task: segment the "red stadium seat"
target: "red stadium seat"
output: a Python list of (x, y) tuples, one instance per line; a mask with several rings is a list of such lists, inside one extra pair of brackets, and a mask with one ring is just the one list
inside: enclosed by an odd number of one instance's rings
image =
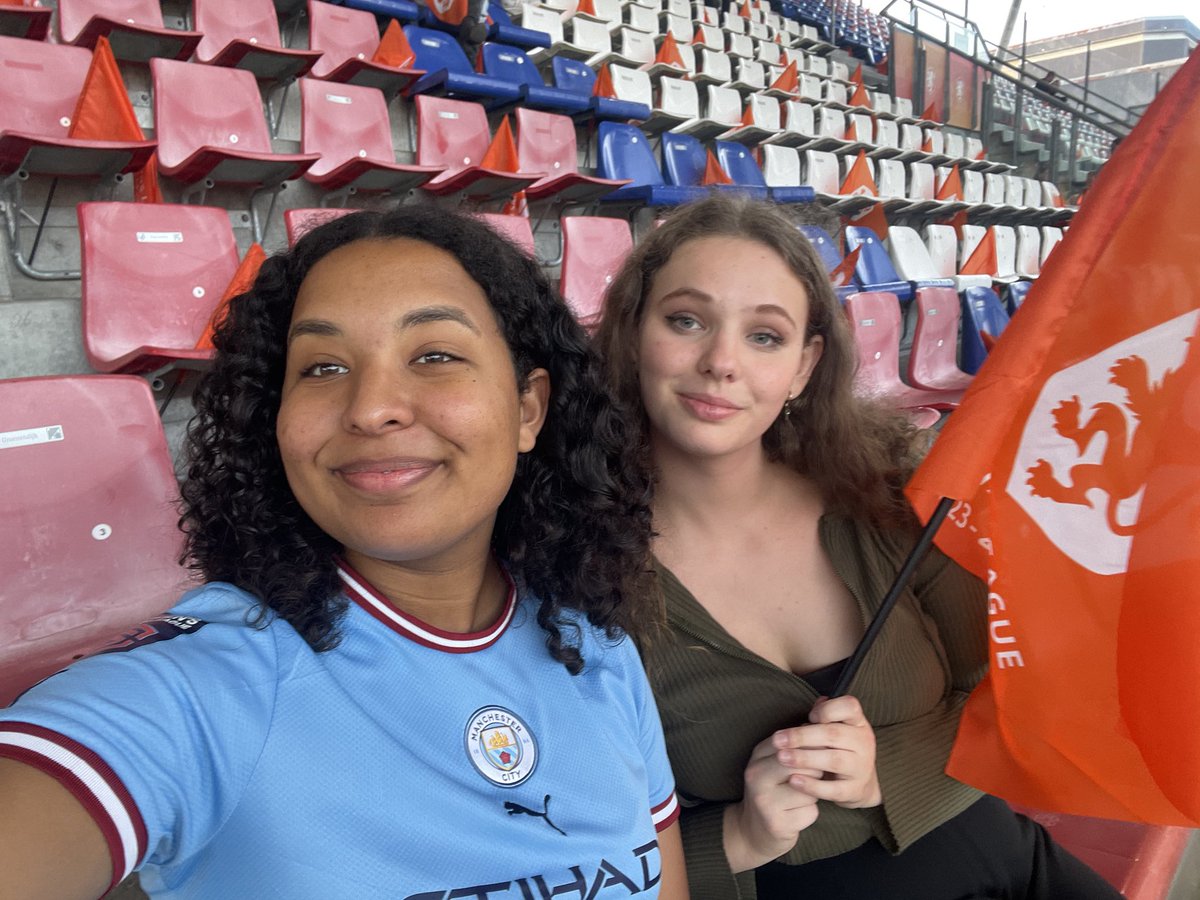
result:
[(57, 0), (58, 24), (63, 43), (93, 48), (101, 35), (109, 38), (115, 58), (140, 62), (156, 58), (185, 60), (189, 58), (202, 38), (201, 33), (165, 28), (160, 3), (156, 0)]
[(0, 572), (0, 707), (10, 704), (21, 691), (65, 666), (78, 655), (107, 643), (126, 629), (167, 609), (186, 585), (188, 574), (177, 563), (181, 542), (175, 503), (178, 494), (171, 458), (150, 389), (139, 379), (115, 376), (78, 376), (0, 380)]
[(908, 368), (908, 382), (915, 387), (961, 394), (971, 382), (971, 376), (959, 369), (957, 363), (958, 336), (961, 314), (958, 295), (953, 288), (939, 287), (922, 287), (916, 291), (916, 322)]
[(329, 221), (357, 211), (353, 209), (331, 208), (292, 208), (284, 212), (284, 221), (289, 247), (293, 246), (307, 232)]
[(859, 364), (855, 389), (866, 395), (873, 396), (898, 409), (921, 407), (948, 409), (956, 407), (961, 393), (957, 391), (936, 391), (910, 387), (901, 381), (899, 373), (899, 354), (901, 330), (901, 314), (899, 302), (894, 294), (883, 292), (861, 292), (848, 296), (844, 306), (858, 350)]
[(525, 190), (527, 199), (531, 204), (549, 199), (562, 204), (591, 202), (629, 183), (629, 180), (612, 180), (582, 175), (578, 171), (575, 128), (572, 120), (567, 116), (520, 108), (516, 112), (518, 139), (518, 154), (521, 172), (548, 173)]
[(378, 89), (348, 84), (336, 84), (305, 78), (300, 81), (302, 127), (301, 148), (304, 153), (319, 155), (319, 159), (305, 174), (305, 179), (328, 192), (327, 202), (359, 192), (384, 192), (403, 193), (420, 185), (444, 171), (443, 167), (396, 164), (386, 99)]
[(36, 0), (11, 0), (5, 3), (0, 3), (0, 35), (39, 41), (45, 40), (48, 34), (53, 10), (48, 7), (44, 7)]
[(417, 161), (419, 165), (444, 167), (444, 173), (423, 185), (423, 189), (434, 195), (461, 194), (469, 200), (502, 200), (542, 179), (544, 173), (516, 173), (480, 167), (489, 147), (491, 139), (485, 109), (477, 103), (420, 95), (415, 98), (417, 121)]
[(477, 215), (480, 219), (522, 249), (531, 257), (535, 256), (535, 244), (529, 219), (522, 216), (484, 213)]
[(369, 12), (314, 0), (308, 0), (309, 47), (323, 54), (310, 73), (320, 79), (378, 88), (389, 100), (423, 74), (422, 70), (406, 67), (398, 68), (371, 61), (382, 40), (375, 16)]
[(562, 218), (563, 250), (560, 291), (577, 320), (586, 327), (591, 328), (597, 324), (603, 310), (604, 295), (614, 276), (632, 249), (633, 243), (629, 223), (623, 219), (600, 217), (573, 216)]
[(196, 61), (207, 64), (246, 69), (263, 82), (288, 82), (305, 74), (321, 56), (321, 51), (284, 48), (281, 43), (279, 25), (275, 7), (271, 0), (194, 0), (194, 26), (204, 35), (196, 49)]
[(213, 353), (195, 346), (238, 266), (238, 253), (228, 214), (224, 209), (178, 205), (110, 202), (79, 204), (78, 211), (81, 239), (83, 344), (89, 363), (99, 372), (133, 374), (153, 373), (177, 366), (197, 367), (206, 365)]

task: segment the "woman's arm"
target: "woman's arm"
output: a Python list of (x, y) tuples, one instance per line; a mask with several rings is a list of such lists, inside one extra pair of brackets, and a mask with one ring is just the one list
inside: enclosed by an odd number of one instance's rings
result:
[(688, 883), (679, 821), (677, 821), (657, 835), (661, 863), (660, 900), (689, 900)]
[(76, 797), (52, 777), (26, 764), (9, 759), (0, 759), (0, 873), (0, 900), (95, 900), (107, 890), (112, 877), (111, 858), (101, 830)]

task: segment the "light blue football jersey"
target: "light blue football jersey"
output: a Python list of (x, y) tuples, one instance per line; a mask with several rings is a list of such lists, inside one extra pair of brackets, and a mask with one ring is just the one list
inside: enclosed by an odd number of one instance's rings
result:
[(155, 898), (279, 898), (289, 900), (533, 900), (657, 896), (660, 865), (655, 833), (674, 822), (678, 809), (657, 712), (632, 641), (610, 642), (578, 616), (585, 670), (575, 677), (547, 654), (544, 631), (535, 623), (536, 601), (511, 595), (495, 625), (475, 634), (448, 634), (398, 612), (351, 570), (343, 567), (343, 584), (351, 601), (336, 649), (317, 654), (278, 617), (263, 629), (247, 624), (257, 610), (253, 597), (227, 584), (212, 583), (189, 593), (168, 614), (130, 632), (114, 645), (41, 683), (0, 714), (0, 755), (28, 762), (54, 775), (84, 803), (103, 830), (113, 856), (114, 883), (139, 868), (144, 889)]

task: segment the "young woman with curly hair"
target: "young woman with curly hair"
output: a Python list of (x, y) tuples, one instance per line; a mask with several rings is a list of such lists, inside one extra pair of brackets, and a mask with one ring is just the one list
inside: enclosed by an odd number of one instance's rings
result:
[(135, 868), (152, 898), (286, 897), (290, 900), (444, 900), (449, 897), (525, 898), (557, 895), (686, 897), (673, 787), (658, 719), (636, 651), (623, 634), (646, 616), (638, 599), (648, 595), (649, 480), (628, 453), (628, 428), (601, 379), (594, 351), (534, 261), (475, 219), (424, 206), (349, 215), (308, 233), (290, 252), (270, 258), (215, 332), (215, 365), (196, 392), (181, 520), (190, 562), (206, 582), (123, 648), (88, 658), (33, 689), (0, 718), (0, 858), (4, 897), (94, 898)]
[(856, 348), (819, 258), (790, 220), (773, 205), (718, 196), (676, 211), (638, 245), (610, 286), (598, 339), (615, 393), (640, 412), (635, 439), (656, 470), (653, 547), (669, 627), (643, 646), (683, 806), (681, 821), (692, 897), (848, 900), (961, 900), (972, 897), (1116, 897), (1099, 878), (1050, 843), (1043, 830), (943, 773), (964, 699), (986, 670), (986, 592), (980, 582), (935, 550), (926, 558), (844, 697), (826, 699), (919, 532), (901, 489), (923, 449), (921, 438), (904, 419), (853, 394)]

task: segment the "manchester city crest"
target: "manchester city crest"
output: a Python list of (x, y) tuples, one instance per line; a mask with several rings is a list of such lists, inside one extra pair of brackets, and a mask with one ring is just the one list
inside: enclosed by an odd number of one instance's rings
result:
[(531, 775), (536, 765), (538, 752), (536, 740), (525, 722), (509, 710), (495, 705), (478, 709), (468, 721), (464, 737), (468, 756), (477, 771), (489, 781), (500, 786), (511, 787), (520, 784)]

